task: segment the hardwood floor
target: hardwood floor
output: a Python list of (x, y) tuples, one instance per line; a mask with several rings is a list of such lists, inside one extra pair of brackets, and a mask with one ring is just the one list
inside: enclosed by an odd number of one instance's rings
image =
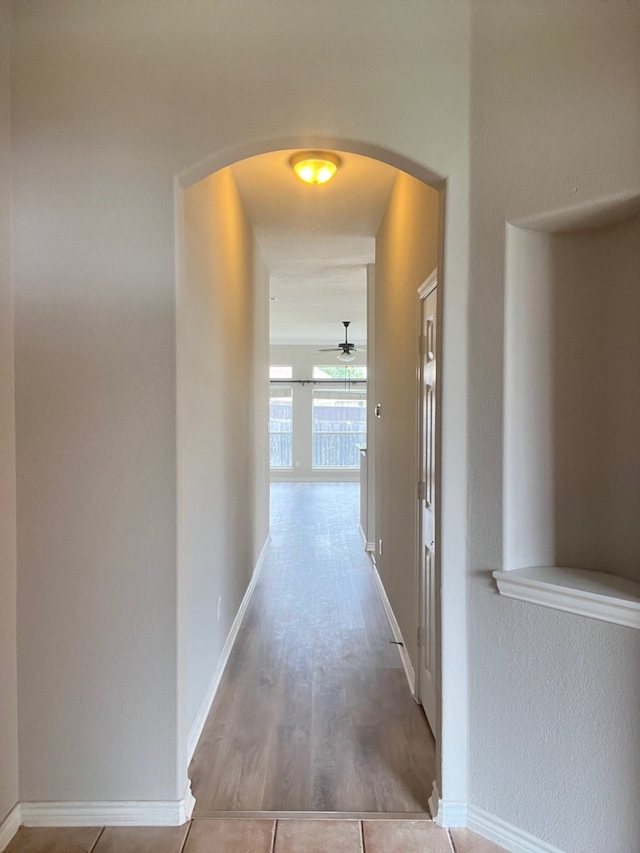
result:
[(358, 533), (358, 485), (353, 483), (277, 483), (272, 486), (272, 544), (189, 770), (196, 801), (195, 818), (227, 811), (306, 811), (426, 813), (434, 775), (434, 742), (421, 707), (412, 700), (397, 651), (371, 575), (371, 568)]

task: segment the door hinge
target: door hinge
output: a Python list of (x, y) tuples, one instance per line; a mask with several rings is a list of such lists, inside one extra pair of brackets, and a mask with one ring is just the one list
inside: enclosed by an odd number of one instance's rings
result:
[(417, 501), (424, 501), (426, 498), (426, 483), (427, 482), (423, 481), (418, 482), (417, 495)]
[(417, 643), (418, 647), (422, 647), (423, 630), (422, 626), (418, 626), (417, 631)]

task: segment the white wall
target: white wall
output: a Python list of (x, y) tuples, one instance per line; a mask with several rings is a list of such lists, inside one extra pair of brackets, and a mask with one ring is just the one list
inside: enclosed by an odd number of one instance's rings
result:
[(469, 563), (470, 778), (472, 803), (570, 853), (596, 849), (616, 853), (636, 849), (640, 835), (637, 805), (640, 760), (635, 739), (640, 692), (637, 663), (640, 646), (638, 632), (499, 598), (488, 570), (502, 567), (502, 383), (503, 292), (506, 223), (525, 224), (537, 215), (569, 208), (585, 212), (608, 197), (626, 196), (640, 187), (640, 113), (638, 97), (640, 58), (637, 2), (512, 3), (505, 0), (473, 3), (472, 34), (472, 137), (470, 318), (469, 525), (467, 532)]
[(269, 410), (269, 373), (270, 355), (269, 332), (269, 276), (267, 268), (262, 261), (259, 245), (254, 239), (253, 254), (254, 259), (253, 280), (253, 367), (252, 371), (253, 421), (253, 441), (254, 451), (251, 475), (253, 486), (253, 552), (252, 567), (256, 566), (270, 530)]
[[(416, 0), (373, 4), (366, 0), (320, 5), (314, 0), (273, 0), (267, 17), (259, 0), (180, 2), (77, 3), (73, 0), (16, 0), (13, 6), (12, 177), (17, 389), (21, 797), (28, 799), (170, 798), (176, 796), (186, 770), (177, 762), (174, 254), (173, 177), (205, 160), (198, 175), (269, 148), (323, 143), (383, 158), (426, 176), (447, 177), (444, 281), (443, 516), (448, 520), (442, 532), (443, 712), (441, 794), (450, 801), (466, 801), (467, 709), (471, 720), (470, 782), (473, 802), (568, 851), (634, 849), (637, 841), (637, 764), (629, 742), (637, 725), (637, 639), (630, 631), (498, 598), (488, 570), (502, 566), (502, 324), (506, 223), (571, 205), (584, 206), (638, 187), (640, 180), (637, 0), (559, 0), (551, 2)], [(472, 629), (469, 638), (470, 702), (466, 702), (466, 604)]]
[(375, 302), (375, 402), (381, 406), (381, 418), (375, 418), (376, 540), (383, 539), (383, 553), (376, 553), (376, 564), (402, 632), (405, 645), (416, 671), (418, 667), (417, 629), (418, 625), (417, 518), (417, 423), (418, 401), (417, 367), (418, 363), (419, 307), (418, 289), (438, 265), (440, 196), (436, 191), (400, 171), (376, 238)]
[(367, 449), (366, 456), (367, 472), (366, 476), (367, 486), (367, 525), (366, 536), (368, 544), (374, 543), (376, 539), (376, 453), (375, 406), (377, 401), (376, 392), (375, 343), (376, 332), (375, 327), (376, 310), (375, 303), (375, 264), (368, 264), (367, 269), (367, 376), (368, 406), (367, 411)]
[[(14, 5), (12, 121), (18, 447), (19, 665), (21, 796), (25, 799), (151, 799), (180, 797), (185, 771), (178, 754), (187, 732), (179, 721), (178, 628), (176, 588), (174, 176), (201, 164), (188, 180), (270, 148), (324, 143), (409, 166), (424, 175), (448, 175), (450, 241), (447, 247), (450, 305), (451, 373), (444, 410), (451, 423), (449, 517), (454, 527), (444, 547), (453, 591), (464, 570), (463, 544), (457, 531), (465, 513), (465, 323), (469, 73), (467, 5), (441, 0), (407, 0), (399, 16), (396, 4), (359, 0), (319, 7), (315, 0), (274, 0), (267, 16), (259, 0), (221, 0), (215, 3), (143, 0), (113, 4), (19, 0)], [(455, 727), (461, 755), (443, 785), (454, 799), (465, 799), (464, 728)], [(450, 594), (452, 613), (465, 620), (461, 596)]]
[(13, 322), (13, 299), (11, 281), (10, 242), (10, 207), (9, 64), (10, 2), (4, 0), (0, 4), (0, 520), (0, 822), (18, 801), (18, 765), (16, 639), (16, 528), (15, 451)]
[[(293, 391), (293, 470), (271, 469), (271, 480), (276, 481), (359, 481), (359, 469), (351, 469), (325, 471), (312, 468), (313, 441), (312, 436), (312, 420), (313, 388), (318, 386), (293, 384)], [(293, 380), (311, 379), (314, 365), (332, 364), (341, 365), (334, 353), (319, 353), (319, 345), (271, 345), (271, 365), (291, 365), (293, 369)], [(351, 365), (365, 365), (367, 361), (366, 351), (360, 349)], [(366, 390), (366, 386), (357, 386), (353, 388)]]
[[(188, 188), (184, 194), (183, 271), (179, 280), (177, 338), (178, 362), (178, 553), (180, 572), (188, 591), (187, 721), (192, 724), (268, 534), (268, 483), (265, 433), (267, 429), (265, 390), (268, 372), (268, 276), (230, 170), (225, 169)], [(220, 597), (220, 620), (216, 613)]]
[(541, 564), (597, 569), (640, 581), (640, 495), (635, 474), (640, 468), (640, 343), (635, 320), (640, 314), (640, 220), (634, 219), (618, 225), (580, 231), (549, 233), (510, 228), (508, 245), (505, 364), (505, 569)]

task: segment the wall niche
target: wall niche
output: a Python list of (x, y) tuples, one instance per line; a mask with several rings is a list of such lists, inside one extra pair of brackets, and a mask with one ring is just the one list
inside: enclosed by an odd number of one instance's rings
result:
[[(601, 572), (623, 580), (618, 586), (634, 598), (634, 585), (623, 581), (640, 582), (640, 218), (637, 214), (593, 227), (539, 230), (508, 226), (506, 266), (505, 337), (504, 572), (495, 574), (498, 580), (506, 573), (536, 567), (564, 567)], [(575, 577), (589, 578), (579, 571)]]

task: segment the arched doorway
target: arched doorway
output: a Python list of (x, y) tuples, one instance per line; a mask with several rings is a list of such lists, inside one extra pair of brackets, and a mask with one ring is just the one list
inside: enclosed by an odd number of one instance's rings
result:
[[(176, 182), (177, 215), (179, 239), (178, 246), (184, 245), (184, 233), (181, 228), (184, 221), (184, 192), (206, 176), (216, 172), (220, 172), (238, 160), (250, 156), (256, 156), (267, 151), (278, 151), (285, 145), (287, 149), (299, 146), (293, 144), (295, 140), (282, 140), (274, 145), (264, 146), (242, 146), (213, 158), (181, 175)], [(413, 163), (409, 163), (401, 157), (365, 144), (331, 140), (331, 146), (327, 145), (328, 139), (315, 139), (310, 142), (313, 147), (331, 147), (359, 156), (373, 157), (402, 170), (407, 180), (412, 181), (417, 178), (440, 193), (439, 203), (441, 212), (444, 212), (444, 183), (440, 177)], [(442, 266), (442, 218), (437, 235), (438, 265)], [(441, 737), (443, 716), (442, 712), (436, 735), (439, 747), (438, 764), (442, 763), (442, 752)], [(405, 198), (401, 200), (405, 203), (404, 212), (405, 216), (410, 210), (410, 193), (404, 187)], [(461, 694), (461, 687), (459, 683), (454, 687), (458, 698)], [(444, 295), (442, 285), (443, 277), (441, 277), (440, 298), (442, 302)], [(424, 278), (423, 277), (416, 281), (414, 291)], [(417, 646), (418, 638), (411, 637), (412, 643)], [(441, 778), (440, 765), (436, 777)], [(180, 335), (178, 335), (178, 345), (180, 348)], [(418, 596), (414, 595), (414, 606)], [(183, 566), (179, 565), (179, 571), (182, 572)], [(263, 148), (263, 151), (256, 151), (256, 148)], [(180, 419), (179, 421), (179, 442), (180, 440)], [(187, 629), (183, 623), (183, 633)], [(180, 354), (177, 360), (180, 366)], [(415, 563), (411, 569), (415, 572)], [(447, 723), (445, 718), (444, 724), (446, 729)], [(397, 255), (391, 261), (398, 259)], [(415, 513), (412, 523), (415, 523)], [(443, 668), (439, 667), (441, 674)], [(454, 679), (460, 682), (459, 678)], [(305, 141), (305, 146), (309, 141)], [(440, 586), (438, 581), (438, 591)]]

